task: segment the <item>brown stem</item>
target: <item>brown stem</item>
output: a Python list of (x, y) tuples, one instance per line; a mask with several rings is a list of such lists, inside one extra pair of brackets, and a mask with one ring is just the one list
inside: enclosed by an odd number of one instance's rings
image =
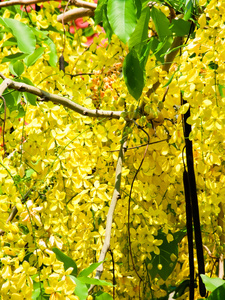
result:
[[(141, 168), (147, 153), (148, 148), (150, 140), (150, 138), (147, 132), (140, 126), (135, 123), (139, 129), (140, 129), (146, 134), (148, 138), (148, 142), (145, 149), (141, 162), (134, 176), (132, 181), (129, 195), (128, 206), (128, 234), (129, 248), (132, 264), (133, 268), (141, 283), (142, 279), (138, 272), (135, 264), (133, 255), (132, 251), (131, 242), (130, 223), (130, 217), (131, 199), (132, 191), (134, 183), (139, 172)], [(139, 293), (140, 291), (140, 284), (139, 286)]]

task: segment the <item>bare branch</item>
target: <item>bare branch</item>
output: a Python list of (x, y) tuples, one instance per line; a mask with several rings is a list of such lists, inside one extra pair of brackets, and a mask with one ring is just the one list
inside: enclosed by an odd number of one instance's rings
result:
[[(105, 259), (106, 254), (109, 249), (110, 245), (111, 233), (113, 217), (113, 215), (118, 199), (120, 199), (121, 198), (120, 193), (120, 189), (122, 173), (122, 166), (125, 152), (127, 140), (125, 139), (121, 145), (116, 168), (115, 182), (115, 186), (112, 198), (108, 212), (107, 217), (106, 226), (105, 239), (104, 244), (101, 251), (99, 259), (99, 262), (104, 261)], [(101, 264), (97, 269), (95, 278), (100, 278), (103, 271), (103, 264)]]
[[(180, 47), (183, 43), (183, 37), (178, 37), (180, 36), (176, 37), (175, 37), (173, 42), (168, 52), (169, 52), (165, 57), (165, 63), (162, 67), (162, 70), (168, 72), (177, 54), (180, 50), (179, 45)], [(174, 51), (170, 51), (173, 50), (174, 48)]]
[[(123, 141), (121, 144), (120, 150), (117, 163), (116, 170), (115, 181), (115, 185), (112, 198), (108, 212), (107, 217), (106, 225), (105, 238), (103, 246), (101, 251), (100, 256), (98, 261), (100, 262), (104, 261), (107, 253), (110, 247), (111, 232), (113, 219), (113, 216), (117, 202), (121, 197), (120, 195), (120, 191), (122, 174), (122, 166), (124, 158), (124, 155), (127, 148), (127, 136), (123, 135)], [(96, 273), (95, 278), (99, 280), (101, 276), (103, 271), (103, 263), (96, 268)], [(127, 122), (124, 128), (123, 134), (124, 133), (126, 128), (129, 126), (130, 122)], [(89, 290), (89, 292), (93, 289), (94, 285), (92, 285)]]
[[(43, 2), (46, 2), (50, 0), (10, 0), (12, 1), (8, 1), (0, 2), (0, 7), (6, 7), (16, 5), (28, 5), (35, 4)], [(59, 1), (61, 0), (57, 0)]]
[(80, 0), (71, 0), (71, 3), (76, 6), (78, 7), (89, 8), (95, 10), (97, 8), (97, 4), (96, 3), (92, 3)]
[(211, 257), (212, 258), (213, 257), (212, 253), (206, 245), (203, 245), (203, 247), (207, 252), (210, 258)]
[(8, 88), (24, 92), (27, 92), (35, 95), (41, 98), (37, 101), (49, 102), (47, 101), (52, 101), (53, 103), (60, 104), (82, 115), (96, 118), (103, 117), (101, 118), (106, 118), (119, 119), (121, 115), (122, 111), (107, 111), (94, 109), (94, 110), (86, 108), (64, 97), (57, 95), (51, 94), (36, 87), (23, 83), (14, 81), (5, 77), (5, 76), (0, 73), (0, 77), (4, 79), (4, 80), (0, 86), (0, 96), (4, 92), (6, 88)]
[[(45, 2), (49, 2), (49, 0), (12, 0), (8, 1), (0, 2), (0, 7), (6, 7), (16, 5), (28, 5), (40, 3)], [(80, 0), (72, 0), (71, 3), (72, 4), (78, 7), (88, 8), (94, 10), (96, 9), (97, 5), (96, 3), (92, 3)], [(54, 0), (60, 2), (62, 1), (60, 0)]]
[(0, 77), (5, 80), (1, 83), (0, 88), (0, 96), (2, 96), (2, 95), (6, 89), (7, 89), (10, 84), (11, 81), (5, 77), (5, 76), (0, 73)]
[(84, 17), (87, 16), (94, 16), (94, 12), (93, 9), (85, 8), (74, 8), (76, 9), (72, 9), (64, 13), (57, 16), (57, 21), (62, 23), (62, 22), (66, 23), (70, 21), (75, 20), (78, 18)]

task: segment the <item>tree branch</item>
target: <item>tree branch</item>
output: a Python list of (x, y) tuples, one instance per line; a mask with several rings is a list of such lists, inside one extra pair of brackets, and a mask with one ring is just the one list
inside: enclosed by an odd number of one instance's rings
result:
[(122, 111), (107, 111), (94, 109), (94, 110), (86, 108), (64, 97), (52, 94), (51, 94), (36, 87), (23, 83), (14, 81), (5, 77), (4, 75), (0, 73), (0, 77), (4, 80), (0, 86), (0, 95), (2, 95), (4, 91), (8, 88), (16, 90), (23, 92), (27, 92), (35, 95), (41, 98), (36, 101), (41, 101), (45, 102), (52, 101), (53, 103), (60, 104), (82, 115), (96, 118), (103, 117), (101, 118), (106, 118), (119, 119), (121, 115)]
[(94, 11), (93, 9), (85, 8), (74, 8), (76, 9), (72, 9), (64, 13), (57, 16), (57, 21), (62, 23), (62, 22), (66, 23), (70, 21), (75, 20), (78, 18), (84, 17), (87, 16), (94, 16)]
[[(46, 2), (50, 0), (10, 0), (12, 1), (8, 1), (0, 2), (0, 7), (6, 7), (16, 5), (28, 5), (35, 4), (43, 2)], [(59, 1), (61, 0), (57, 0), (55, 1)]]
[[(113, 216), (117, 202), (121, 197), (120, 195), (120, 191), (122, 174), (122, 166), (124, 158), (124, 155), (127, 148), (127, 138), (128, 136), (124, 134), (125, 133), (125, 129), (130, 125), (130, 122), (127, 122), (124, 128), (123, 132), (123, 137), (117, 162), (115, 180), (115, 185), (112, 198), (108, 212), (107, 217), (106, 225), (105, 238), (98, 262), (103, 262), (110, 247), (111, 232), (113, 219)], [(96, 268), (96, 273), (95, 278), (99, 280), (101, 276), (103, 271), (103, 263)], [(94, 288), (94, 284), (89, 288), (89, 292)]]
[(78, 7), (89, 8), (95, 10), (97, 8), (97, 4), (96, 3), (92, 3), (80, 0), (71, 0), (71, 4), (72, 4)]
[[(0, 2), (0, 7), (6, 7), (16, 5), (28, 5), (40, 3), (45, 2), (49, 2), (49, 0), (12, 0), (8, 1)], [(78, 7), (81, 7), (93, 9), (93, 10), (96, 9), (97, 5), (96, 3), (92, 3), (80, 0), (71, 0), (71, 4), (72, 4)], [(62, 1), (60, 0), (54, 0), (60, 2)]]

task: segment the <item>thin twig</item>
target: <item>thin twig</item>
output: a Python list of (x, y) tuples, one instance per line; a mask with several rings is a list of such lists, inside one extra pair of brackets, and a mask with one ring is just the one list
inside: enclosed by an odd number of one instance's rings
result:
[(137, 270), (135, 265), (133, 256), (132, 252), (130, 230), (130, 215), (131, 197), (132, 191), (134, 183), (135, 180), (141, 168), (147, 153), (148, 148), (150, 140), (150, 138), (147, 132), (140, 126), (135, 122), (134, 122), (136, 126), (140, 129), (146, 134), (148, 138), (148, 142), (146, 146), (144, 154), (140, 164), (134, 176), (132, 181), (129, 195), (128, 206), (128, 238), (130, 254), (133, 267), (134, 270), (140, 281), (141, 283), (142, 279)]
[[(127, 148), (126, 151), (135, 149), (147, 146), (148, 145), (156, 144), (161, 142), (168, 141), (169, 141), (170, 138), (166, 138), (168, 139), (164, 139), (159, 141), (152, 142), (148, 144), (148, 143), (141, 145), (136, 146)], [(110, 151), (106, 151), (109, 152), (117, 152), (121, 150), (108, 150)]]
[(64, 75), (68, 75), (73, 78), (74, 77), (86, 75), (92, 76), (90, 75), (96, 75), (93, 73), (86, 73), (72, 74), (67, 73)]
[(216, 257), (213, 257), (212, 253), (206, 245), (203, 245), (203, 247), (207, 252), (209, 256), (209, 257), (214, 258)]

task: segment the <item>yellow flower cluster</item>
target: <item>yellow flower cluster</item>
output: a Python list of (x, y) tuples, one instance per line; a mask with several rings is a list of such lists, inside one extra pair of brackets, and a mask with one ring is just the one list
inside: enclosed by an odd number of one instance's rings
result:
[[(0, 172), (0, 210), (1, 216), (0, 228), (5, 232), (0, 237), (0, 299), (31, 299), (34, 285), (43, 282), (43, 292), (53, 299), (78, 299), (74, 294), (75, 283), (68, 276), (72, 270), (65, 270), (52, 251), (55, 246), (76, 261), (79, 270), (97, 261), (104, 241), (106, 218), (114, 186), (115, 170), (124, 123), (108, 119), (93, 119), (80, 115), (58, 105), (38, 101), (37, 106), (27, 105), (23, 99), (24, 116), (17, 118), (19, 112), (7, 110), (4, 137), (6, 152), (1, 147)], [(211, 0), (199, 18), (194, 37), (190, 39), (168, 73), (163, 72), (153, 56), (149, 57), (146, 67), (146, 85), (142, 97), (146, 100), (146, 92), (160, 79), (161, 86), (147, 100), (153, 114), (162, 114), (164, 120), (163, 125), (146, 126), (145, 130), (150, 136), (150, 144), (142, 167), (134, 184), (131, 205), (131, 246), (136, 268), (144, 281), (146, 296), (158, 298), (166, 295), (161, 286), (177, 285), (189, 276), (186, 237), (180, 243), (178, 262), (172, 274), (165, 282), (158, 276), (152, 281), (147, 271), (152, 265), (146, 266), (146, 257), (160, 254), (161, 239), (156, 238), (160, 230), (165, 234), (168, 243), (173, 241), (173, 233), (185, 227), (185, 204), (182, 174), (184, 168), (182, 158), (184, 143), (181, 115), (191, 106), (191, 116), (187, 122), (192, 125), (191, 138), (193, 142), (198, 193), (204, 244), (218, 257), (223, 250), (224, 230), (221, 226), (221, 214), (225, 199), (224, 177), (225, 165), (225, 139), (224, 135), (225, 115), (223, 91), (225, 87), (224, 72), (225, 45), (224, 18), (225, 4), (221, 1)], [(63, 26), (57, 22), (54, 2), (45, 2), (43, 10), (31, 12), (30, 19), (41, 30), (46, 30), (51, 24), (57, 31), (50, 31), (49, 37), (54, 41), (59, 57), (62, 52), (66, 62), (65, 73), (49, 65), (50, 50), (47, 45), (43, 56), (32, 66), (25, 68), (23, 75), (36, 86), (50, 93), (62, 95), (90, 109), (129, 110), (138, 105), (129, 94), (122, 77), (122, 62), (128, 50), (114, 35), (107, 48), (98, 46), (106, 37), (102, 32), (88, 49), (82, 43), (82, 33), (80, 29), (73, 35), (63, 35)], [(132, 268), (129, 252), (127, 221), (128, 215), (128, 198), (132, 180), (143, 158), (146, 135), (135, 126), (128, 133), (128, 149), (125, 155), (121, 187), (121, 198), (116, 207), (112, 229), (111, 248), (113, 252), (116, 281), (116, 299), (138, 299), (140, 286), (136, 275)], [(113, 264), (110, 254), (107, 254), (102, 278), (112, 281)], [(2, 47), (4, 41), (11, 37), (11, 33), (5, 33), (1, 45), (0, 59), (19, 50), (15, 47)], [(14, 205), (19, 211), (11, 223), (5, 223)], [(175, 76), (169, 86), (169, 90), (162, 106), (166, 83), (176, 70)], [(212, 258), (205, 254), (207, 272), (212, 270)], [(5, 76), (9, 76), (8, 63), (1, 63), (1, 71)], [(188, 104), (180, 107), (180, 90)], [(15, 19), (28, 23), (27, 19), (15, 14)], [(171, 262), (176, 261), (176, 254), (171, 254)], [(6, 10), (3, 17), (10, 17), (10, 11)], [(101, 31), (100, 27), (94, 26), (97, 32)], [(3, 131), (1, 131), (1, 145), (3, 142)], [(159, 271), (165, 266), (158, 264)], [(0, 120), (4, 119), (3, 109)], [(105, 288), (111, 293), (112, 288)]]

